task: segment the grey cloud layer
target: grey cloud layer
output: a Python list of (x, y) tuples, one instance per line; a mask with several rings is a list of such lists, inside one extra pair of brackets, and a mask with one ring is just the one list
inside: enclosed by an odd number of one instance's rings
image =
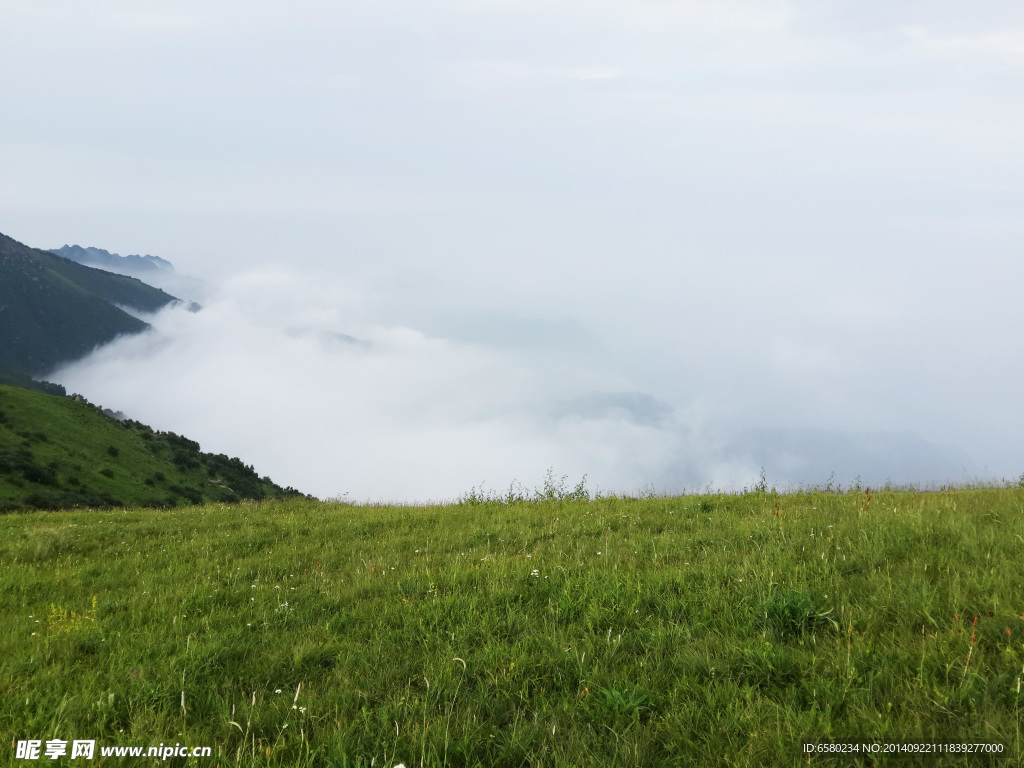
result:
[[(895, 448), (924, 458), (901, 466), (906, 479), (943, 480), (954, 474), (1019, 475), (1024, 413), (1018, 394), (1024, 371), (1021, 246), (1024, 242), (1024, 11), (1011, 4), (755, 2), (381, 2), (377, 3), (181, 2), (171, 10), (151, 4), (102, 0), (91, 5), (10, 3), (0, 6), (0, 65), (20, 76), (0, 79), (0, 99), (13, 118), (0, 127), (0, 231), (45, 248), (68, 242), (166, 256), (185, 274), (222, 278), (262, 268), (283, 268), (321, 284), (360, 286), (342, 302), (356, 322), (321, 323), (275, 307), (281, 346), (266, 346), (301, 368), (303, 357), (367, 354), (365, 371), (408, 366), (429, 348), (490, 394), (471, 418), (445, 400), (444, 376), (423, 383), (433, 397), (401, 407), (436, 414), (412, 431), (424, 440), (450, 423), (488, 425), (485, 444), (512, 443), (510, 475), (533, 478), (548, 465), (594, 476), (636, 454), (632, 446), (590, 456), (582, 433), (598, 424), (624, 446), (653, 429), (657, 457), (619, 468), (616, 483), (748, 481), (751, 467), (791, 451), (794, 434), (781, 431), (770, 449), (757, 429), (794, 429), (807, 446), (831, 445), (839, 477), (880, 472)], [(362, 329), (418, 328), (418, 341), (387, 358), (294, 333), (306, 327), (362, 337)], [(675, 427), (639, 423), (587, 398), (640, 392), (671, 405)], [(182, 383), (160, 400), (169, 418), (204, 411), (206, 390)], [(786, 459), (777, 472), (791, 482), (823, 482), (824, 464)], [(609, 419), (583, 419), (568, 438), (569, 417), (550, 423), (551, 403), (570, 403)], [(232, 378), (223, 358), (251, 368), (254, 362), (225, 343), (224, 358), (195, 349), (210, 371)], [(951, 450), (940, 455), (893, 436), (885, 448), (871, 435), (909, 433)], [(161, 329), (167, 348), (191, 349), (185, 323)], [(344, 418), (392, 414), (367, 378), (369, 406)], [(413, 495), (452, 492), (425, 481), (406, 484)], [(507, 365), (515, 384), (484, 384)], [(141, 348), (125, 342), (118, 353), (146, 360)], [(215, 440), (237, 429), (225, 417)]]
[[(700, 487), (736, 488), (753, 483), (761, 466), (782, 486), (824, 481), (837, 471), (847, 484), (856, 475), (867, 483), (962, 479), (971, 468), (967, 456), (929, 444), (914, 435), (827, 433), (817, 430), (747, 430), (731, 436), (698, 412), (628, 388), (636, 385), (601, 359), (576, 354), (575, 337), (552, 334), (547, 344), (510, 344), (507, 323), (495, 342), (459, 341), (425, 334), (407, 326), (374, 326), (360, 311), (367, 298), (351, 288), (342, 291), (287, 271), (258, 271), (229, 280), (199, 313), (175, 306), (153, 317), (151, 332), (117, 340), (81, 362), (55, 372), (52, 378), (105, 404), (114, 403), (130, 417), (197, 438), (206, 450), (240, 455), (276, 480), (324, 497), (412, 501), (452, 499), (476, 486), (500, 490), (515, 482), (538, 486), (547, 466), (576, 479), (587, 474), (592, 487), (614, 492), (691, 490)], [(560, 323), (536, 321), (516, 324), (527, 342)]]
[[(552, 405), (571, 377), (556, 367), (537, 368), (494, 349), (427, 336), (410, 328), (369, 326), (346, 314), (339, 295), (288, 273), (251, 273), (233, 280), (198, 314), (174, 307), (154, 317), (150, 333), (116, 340), (87, 359), (53, 374), (70, 388), (118, 405), (131, 417), (193, 436), (208, 450), (241, 456), (275, 479), (325, 497), (348, 493), (352, 498), (405, 500), (450, 499), (484, 482), (494, 488), (542, 477), (546, 465), (579, 476), (587, 472), (605, 487), (637, 490), (646, 474), (672, 454), (680, 436), (622, 414), (564, 412), (552, 417)], [(338, 331), (355, 327), (357, 337)]]

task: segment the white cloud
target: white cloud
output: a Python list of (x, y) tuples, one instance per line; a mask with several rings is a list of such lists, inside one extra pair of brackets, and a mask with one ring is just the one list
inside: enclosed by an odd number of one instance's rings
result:
[(54, 373), (54, 378), (98, 403), (112, 403), (133, 418), (198, 439), (205, 450), (239, 455), (276, 480), (325, 497), (347, 493), (354, 498), (403, 500), (450, 499), (484, 481), (496, 489), (516, 480), (535, 484), (549, 465), (578, 479), (585, 473), (607, 490), (636, 491), (648, 476), (660, 476), (679, 439), (673, 428), (667, 430), (618, 417), (568, 417), (552, 422), (549, 413), (555, 400), (568, 394), (565, 383), (501, 351), (429, 337), (410, 328), (373, 326), (358, 317), (359, 304), (351, 292), (340, 292), (284, 271), (248, 273), (233, 280), (198, 314), (172, 308), (153, 317), (153, 331), (113, 342), (86, 360)]
[(134, 31), (176, 29), (195, 25), (198, 20), (184, 14), (151, 9), (139, 9), (133, 8), (110, 11), (108, 18), (112, 25), (118, 27)]
[(619, 68), (607, 66), (578, 66), (569, 68), (543, 65), (521, 61), (483, 60), (461, 64), (455, 69), (464, 73), (467, 80), (476, 83), (489, 83), (507, 81), (511, 82), (538, 78), (547, 79), (590, 80), (609, 80), (621, 77)]
[[(479, 326), (476, 341), (459, 341), (376, 320), (374, 303), (388, 300), (351, 286), (340, 290), (330, 282), (281, 269), (247, 272), (227, 281), (198, 314), (172, 307), (151, 318), (152, 331), (114, 341), (84, 360), (54, 372), (49, 378), (142, 422), (198, 440), (206, 451), (237, 456), (277, 481), (323, 497), (344, 495), (356, 500), (415, 501), (452, 499), (476, 486), (501, 491), (514, 481), (537, 488), (548, 466), (576, 482), (586, 473), (591, 489), (629, 493), (652, 487), (659, 491), (750, 486), (764, 465), (781, 486), (824, 481), (832, 470), (843, 483), (858, 475), (867, 482), (959, 479), (970, 460), (912, 436), (766, 428), (734, 435), (712, 412), (728, 407), (732, 398), (778, 410), (780, 389), (792, 393), (807, 413), (817, 404), (837, 411), (856, 408), (856, 379), (843, 386), (851, 359), (832, 345), (793, 339), (776, 341), (758, 378), (747, 381), (741, 365), (719, 365), (731, 383), (683, 403), (669, 403), (644, 392), (605, 359), (607, 353), (560, 354), (558, 344), (578, 345), (587, 338), (571, 326), (536, 321)], [(547, 348), (536, 337), (558, 331)], [(775, 461), (773, 445), (785, 451), (786, 461)], [(510, 335), (521, 334), (527, 346), (511, 343)]]
[(1013, 68), (1024, 67), (1024, 29), (1007, 29), (975, 35), (952, 35), (936, 33), (926, 27), (915, 26), (904, 29), (909, 42), (909, 52), (920, 56), (949, 59), (962, 59), (977, 58), (988, 59)]
[(611, 67), (576, 67), (565, 72), (566, 76), (571, 79), (582, 80), (598, 80), (615, 79), (621, 76), (620, 72), (617, 68)]

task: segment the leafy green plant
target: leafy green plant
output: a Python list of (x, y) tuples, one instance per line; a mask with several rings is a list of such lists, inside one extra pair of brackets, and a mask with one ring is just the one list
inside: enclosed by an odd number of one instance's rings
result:
[(818, 597), (805, 592), (789, 589), (773, 594), (762, 606), (765, 625), (781, 635), (800, 635), (823, 629), (838, 629), (838, 623), (830, 616), (832, 608), (823, 609), (823, 601)]
[(470, 506), (478, 506), (486, 504), (512, 505), (530, 502), (588, 502), (592, 497), (586, 486), (587, 476), (583, 475), (582, 479), (571, 490), (566, 486), (568, 476), (555, 477), (553, 468), (549, 468), (545, 474), (542, 487), (531, 492), (527, 491), (522, 485), (513, 481), (504, 493), (490, 492), (483, 486), (473, 486), (470, 490), (459, 497), (458, 504)]
[(601, 695), (599, 699), (600, 705), (604, 710), (614, 718), (627, 717), (636, 717), (646, 708), (644, 704), (648, 699), (648, 694), (636, 687), (620, 689), (616, 688), (606, 688), (601, 690)]

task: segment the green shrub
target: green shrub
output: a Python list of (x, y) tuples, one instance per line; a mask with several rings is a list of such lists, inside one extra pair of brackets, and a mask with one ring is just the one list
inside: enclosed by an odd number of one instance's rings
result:
[(786, 590), (774, 594), (763, 605), (763, 618), (765, 625), (781, 635), (798, 635), (824, 629), (837, 628), (837, 623), (829, 615), (833, 610), (823, 608), (823, 600), (811, 594), (794, 590)]

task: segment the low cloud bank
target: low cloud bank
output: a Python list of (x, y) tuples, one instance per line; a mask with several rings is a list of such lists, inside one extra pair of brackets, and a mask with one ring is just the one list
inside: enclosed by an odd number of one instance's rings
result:
[(578, 393), (565, 391), (564, 379), (490, 347), (428, 336), (412, 328), (367, 325), (351, 312), (361, 301), (350, 292), (325, 289), (292, 273), (263, 271), (234, 278), (197, 314), (173, 307), (151, 318), (152, 331), (114, 341), (87, 359), (56, 372), (54, 378), (98, 403), (113, 404), (131, 417), (198, 439), (205, 449), (239, 456), (275, 480), (321, 496), (379, 500), (451, 499), (475, 486), (504, 487), (514, 480), (534, 484), (550, 466), (577, 479), (585, 473), (604, 488), (634, 490), (680, 446), (680, 431), (634, 419), (627, 413), (556, 412), (555, 406)]
[[(970, 459), (909, 436), (876, 434), (869, 438), (795, 430), (754, 430), (726, 436), (684, 406), (643, 391), (643, 382), (608, 368), (600, 356), (552, 354), (551, 348), (520, 349), (507, 322), (493, 344), (480, 329), (442, 336), (374, 320), (373, 297), (357, 289), (340, 289), (288, 271), (261, 270), (238, 276), (223, 284), (199, 313), (173, 306), (150, 318), (152, 331), (119, 339), (51, 376), (69, 389), (157, 428), (181, 433), (199, 441), (205, 450), (238, 456), (275, 481), (319, 496), (378, 501), (451, 500), (477, 486), (500, 492), (516, 481), (531, 489), (540, 485), (549, 466), (575, 483), (586, 473), (590, 489), (624, 493), (742, 487), (754, 483), (762, 467), (780, 487), (825, 482), (832, 471), (839, 482), (849, 483), (857, 474), (868, 483), (962, 479)], [(573, 345), (583, 334), (570, 325), (564, 341)], [(525, 323), (530, 334), (545, 326)]]

